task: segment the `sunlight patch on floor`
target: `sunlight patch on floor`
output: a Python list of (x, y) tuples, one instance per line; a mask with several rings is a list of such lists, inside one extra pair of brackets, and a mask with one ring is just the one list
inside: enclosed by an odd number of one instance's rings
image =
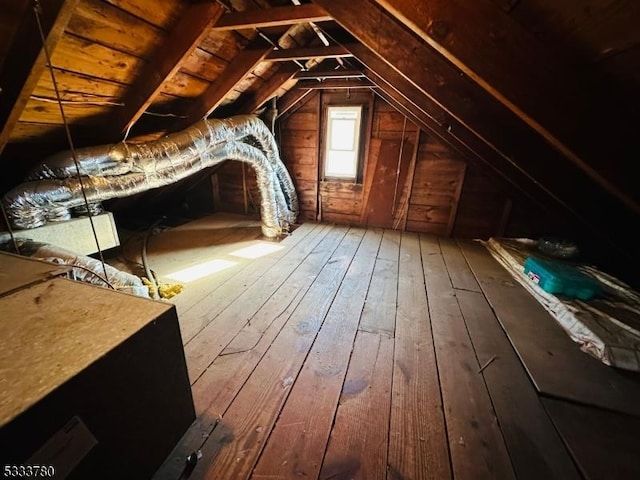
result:
[(207, 276), (212, 275), (226, 269), (237, 265), (237, 262), (221, 259), (214, 259), (193, 266), (170, 273), (165, 276), (174, 280), (187, 283), (195, 281)]
[(239, 249), (229, 253), (230, 256), (233, 256), (248, 259), (254, 259), (262, 257), (270, 254), (280, 250), (285, 247), (280, 245), (272, 243), (266, 242), (260, 242), (253, 245)]

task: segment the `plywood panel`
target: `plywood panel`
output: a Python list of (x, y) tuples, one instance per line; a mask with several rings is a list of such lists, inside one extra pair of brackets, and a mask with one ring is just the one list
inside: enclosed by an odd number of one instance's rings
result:
[(461, 247), (483, 291), (538, 389), (542, 393), (640, 417), (640, 380), (637, 375), (624, 375), (580, 350), (538, 301), (512, 279), (511, 274), (498, 263), (482, 245), (466, 241)]
[(640, 427), (640, 417), (625, 415), (551, 398), (543, 398), (542, 402), (571, 453), (585, 478), (589, 480), (605, 480), (614, 476), (618, 479), (632, 480), (640, 477), (640, 447), (637, 441), (637, 432)]

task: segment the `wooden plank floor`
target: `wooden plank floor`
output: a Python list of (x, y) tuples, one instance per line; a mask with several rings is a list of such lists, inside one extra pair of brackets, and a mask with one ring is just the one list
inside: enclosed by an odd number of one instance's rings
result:
[[(182, 228), (183, 235), (204, 235), (212, 245), (197, 242), (199, 250), (190, 253), (189, 242), (174, 232), (171, 238), (160, 235), (152, 241), (149, 257), (161, 277), (180, 267), (170, 245), (178, 241), (185, 262), (227, 260), (227, 268), (186, 284), (185, 297), (176, 296), (197, 419), (153, 478), (160, 480), (183, 479), (186, 456), (199, 451), (201, 457), (187, 478), (200, 479), (293, 478), (326, 479), (575, 479), (582, 478), (519, 357), (509, 341), (457, 243), (430, 236), (379, 229), (367, 229), (305, 223), (280, 243), (261, 241), (254, 228), (225, 217), (226, 235), (212, 235), (208, 230), (217, 220), (213, 217), (195, 229)], [(263, 251), (264, 255), (240, 259), (238, 249)]]

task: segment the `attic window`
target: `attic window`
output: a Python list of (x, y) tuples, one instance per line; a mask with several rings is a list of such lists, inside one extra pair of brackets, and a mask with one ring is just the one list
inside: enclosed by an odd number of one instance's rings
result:
[(325, 177), (356, 180), (358, 173), (362, 114), (363, 108), (361, 104), (352, 106), (328, 106), (327, 112), (324, 170)]

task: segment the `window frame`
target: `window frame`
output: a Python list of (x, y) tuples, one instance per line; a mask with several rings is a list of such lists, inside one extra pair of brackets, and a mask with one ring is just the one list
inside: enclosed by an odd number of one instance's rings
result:
[[(357, 102), (341, 101), (327, 103), (323, 106), (320, 139), (320, 170), (319, 174), (321, 181), (330, 181), (352, 183), (360, 184), (362, 182), (364, 166), (365, 163), (364, 158), (368, 149), (370, 127), (370, 117), (371, 107), (370, 102), (357, 101)], [(334, 107), (361, 107), (361, 112), (359, 134), (359, 143), (357, 152), (355, 176), (335, 176), (327, 175), (326, 169), (327, 155), (327, 150), (329, 138), (329, 109)]]

